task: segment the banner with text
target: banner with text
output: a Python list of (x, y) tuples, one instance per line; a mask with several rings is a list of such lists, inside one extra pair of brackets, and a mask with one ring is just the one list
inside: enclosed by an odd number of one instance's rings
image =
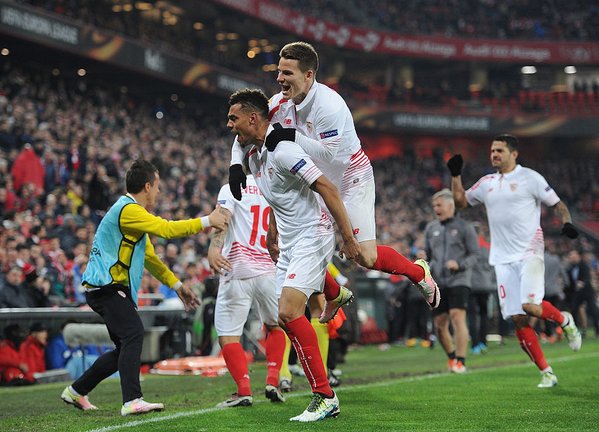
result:
[(202, 89), (208, 92), (227, 94), (243, 87), (261, 87), (255, 80), (208, 63), (152, 47), (122, 36), (68, 20), (58, 15), (0, 0), (0, 32), (55, 48), (64, 50), (100, 61), (114, 64), (189, 86)]
[(429, 36), (412, 36), (391, 32), (336, 24), (303, 14), (268, 0), (211, 0), (217, 3), (237, 10), (284, 29), (301, 37), (326, 44), (369, 52), (375, 52), (414, 57), (423, 57), (436, 59), (473, 60), (520, 63), (599, 64), (599, 43), (548, 41), (490, 40), (435, 37)]

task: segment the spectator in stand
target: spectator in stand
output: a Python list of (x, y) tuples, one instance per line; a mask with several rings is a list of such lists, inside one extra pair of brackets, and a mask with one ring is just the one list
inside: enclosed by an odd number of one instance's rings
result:
[(19, 324), (12, 324), (4, 328), (4, 339), (0, 341), (0, 383), (4, 385), (25, 385), (35, 383), (35, 379), (30, 371), (27, 363), (22, 357), (19, 352), (20, 345), (23, 339), (23, 335)]
[(15, 190), (20, 191), (25, 185), (30, 184), (34, 185), (33, 192), (33, 196), (40, 196), (44, 191), (44, 168), (39, 157), (38, 157), (30, 144), (26, 143), (23, 149), (14, 162), (11, 171)]
[(0, 307), (11, 308), (25, 308), (30, 306), (25, 290), (23, 282), (23, 274), (21, 269), (17, 265), (13, 265), (6, 274), (2, 285), (0, 288)]
[(27, 363), (28, 369), (28, 373), (32, 375), (46, 371), (45, 356), (45, 348), (47, 344), (48, 332), (46, 327), (41, 322), (37, 322), (32, 324), (29, 330), (29, 334), (25, 340), (21, 344), (19, 348), (19, 353), (23, 361)]

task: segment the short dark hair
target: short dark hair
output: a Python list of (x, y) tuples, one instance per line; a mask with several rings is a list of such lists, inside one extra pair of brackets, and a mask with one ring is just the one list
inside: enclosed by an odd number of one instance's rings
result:
[(493, 138), (493, 141), (496, 141), (505, 142), (510, 151), (518, 151), (519, 141), (515, 136), (508, 134), (502, 134)]
[(150, 162), (142, 159), (137, 159), (130, 167), (126, 174), (126, 192), (135, 194), (141, 192), (144, 188), (146, 183), (153, 184), (156, 179), (156, 174), (158, 173), (158, 169)]
[(242, 110), (246, 112), (250, 111), (260, 113), (264, 119), (268, 118), (269, 109), (267, 96), (259, 89), (246, 89), (235, 91), (229, 98), (229, 105), (232, 106), (238, 104), (242, 105)]
[(302, 72), (306, 72), (308, 70), (312, 70), (316, 73), (319, 67), (319, 60), (317, 52), (312, 45), (306, 42), (299, 41), (297, 42), (293, 42), (286, 45), (280, 50), (279, 57), (286, 59), (297, 60), (299, 63), (299, 67)]

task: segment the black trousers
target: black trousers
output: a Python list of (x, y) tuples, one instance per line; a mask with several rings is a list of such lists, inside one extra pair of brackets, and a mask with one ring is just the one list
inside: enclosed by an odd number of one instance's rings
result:
[(110, 285), (95, 291), (86, 292), (86, 300), (90, 307), (104, 319), (111, 339), (117, 348), (101, 355), (87, 371), (71, 385), (80, 395), (87, 395), (103, 380), (118, 371), (120, 375), (123, 403), (142, 397), (139, 375), (144, 334), (143, 324), (132, 300), (129, 288), (118, 285)]

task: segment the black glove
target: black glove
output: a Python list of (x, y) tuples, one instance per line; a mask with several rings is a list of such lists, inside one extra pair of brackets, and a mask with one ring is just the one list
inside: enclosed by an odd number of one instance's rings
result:
[(280, 123), (276, 123), (272, 125), (274, 128), (266, 138), (265, 143), (267, 150), (272, 152), (280, 141), (295, 141), (295, 137), (296, 129), (292, 128), (283, 128)]
[(447, 166), (449, 170), (451, 173), (452, 177), (456, 177), (460, 175), (463, 167), (463, 159), (461, 155), (462, 154), (457, 154), (453, 156), (447, 161)]
[(244, 172), (241, 164), (234, 164), (229, 167), (229, 177), (228, 182), (232, 193), (235, 199), (240, 201), (242, 197), (241, 190), (246, 188), (246, 175)]
[(572, 223), (566, 222), (563, 226), (561, 231), (561, 235), (565, 235), (567, 237), (571, 239), (576, 239), (579, 235), (578, 231)]

